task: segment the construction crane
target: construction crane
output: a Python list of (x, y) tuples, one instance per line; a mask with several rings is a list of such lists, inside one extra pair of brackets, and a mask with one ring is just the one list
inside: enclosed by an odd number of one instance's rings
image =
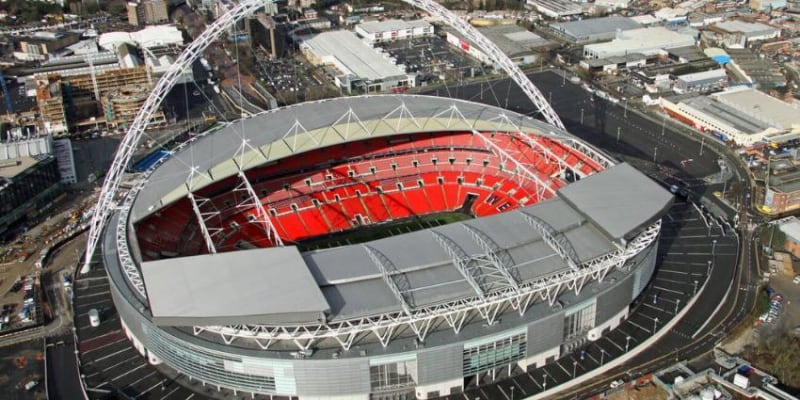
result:
[(0, 87), (2, 87), (3, 95), (5, 100), (6, 106), (7, 114), (14, 114), (13, 105), (6, 83), (4, 74), (0, 69)]

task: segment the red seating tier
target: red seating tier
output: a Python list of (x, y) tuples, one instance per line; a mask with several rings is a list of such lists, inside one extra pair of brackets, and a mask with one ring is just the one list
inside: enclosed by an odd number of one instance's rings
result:
[[(537, 181), (523, 174), (511, 177), (518, 165), (510, 160), (500, 158), (471, 132), (446, 133), (423, 134), (390, 140), (380, 138), (330, 147), (306, 153), (247, 173), (279, 236), (287, 243), (368, 224), (455, 210), (463, 206), (469, 194), (477, 196), (470, 211), (479, 218), (540, 201)], [(597, 162), (561, 143), (545, 137), (522, 138), (513, 134), (497, 134), (493, 135), (493, 142), (556, 190), (567, 183), (555, 176), (561, 171), (559, 161), (576, 168), (579, 174), (587, 175), (604, 169)], [(147, 258), (192, 248), (197, 252), (202, 239), (189, 201), (181, 201), (162, 210), (139, 224), (140, 243)], [(271, 245), (261, 225), (247, 219), (252, 209), (236, 206), (249, 200), (244, 192), (232, 192), (232, 180), (202, 189), (220, 213), (223, 232), (216, 236), (220, 251), (234, 250), (238, 247), (263, 247)], [(536, 140), (549, 150), (548, 154), (530, 146), (529, 140)]]

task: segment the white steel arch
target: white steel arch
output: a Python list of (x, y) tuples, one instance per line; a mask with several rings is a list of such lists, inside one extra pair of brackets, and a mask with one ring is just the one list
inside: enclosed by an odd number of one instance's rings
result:
[[(130, 162), (152, 116), (168, 93), (187, 69), (199, 58), (206, 48), (241, 19), (264, 6), (265, 0), (241, 0), (236, 6), (216, 20), (184, 50), (165, 74), (160, 78), (152, 92), (139, 111), (121, 143), (105, 179), (90, 225), (84, 264), (81, 269), (81, 273), (89, 272), (92, 258), (101, 235), (102, 228), (109, 216), (126, 167)], [(467, 22), (459, 18), (444, 7), (431, 0), (402, 0), (407, 3), (423, 10), (434, 16), (441, 18), (493, 59), (524, 92), (548, 123), (562, 129), (565, 126), (542, 94), (519, 68), (491, 41), (481, 34)]]

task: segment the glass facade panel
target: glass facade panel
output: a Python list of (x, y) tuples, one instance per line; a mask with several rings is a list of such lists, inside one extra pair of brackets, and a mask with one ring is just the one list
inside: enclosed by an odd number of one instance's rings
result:
[(371, 391), (376, 392), (390, 390), (405, 387), (412, 387), (416, 385), (417, 377), (417, 363), (415, 359), (412, 361), (405, 361), (380, 365), (375, 365), (370, 367), (370, 371)]
[(510, 363), (524, 358), (527, 350), (527, 335), (525, 333), (515, 335), (489, 343), (473, 347), (465, 348), (463, 354), (463, 374), (466, 376), (504, 366)]
[(567, 339), (579, 336), (584, 334), (595, 326), (596, 308), (596, 303), (592, 301), (592, 303), (565, 317), (564, 330), (564, 338)]

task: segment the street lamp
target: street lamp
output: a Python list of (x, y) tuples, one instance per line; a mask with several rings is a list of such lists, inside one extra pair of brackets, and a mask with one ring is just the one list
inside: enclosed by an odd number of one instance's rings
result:
[(678, 312), (680, 303), (680, 299), (677, 299), (676, 302), (675, 310), (675, 314), (679, 313)]
[(618, 127), (617, 132), (617, 143), (619, 143), (620, 137), (620, 135), (621, 127)]
[(544, 375), (543, 373), (543, 391), (546, 391), (547, 382), (546, 380), (547, 376), (546, 372)]
[(630, 336), (626, 336), (626, 344), (625, 349), (626, 353), (628, 352), (629, 348), (629, 343), (631, 339), (631, 337)]
[(601, 348), (601, 365), (604, 365), (604, 358), (605, 350)]
[(511, 392), (511, 396), (510, 400), (514, 400), (514, 396), (515, 386), (513, 386), (509, 387), (509, 388)]
[(694, 288), (693, 293), (693, 295), (696, 295), (697, 291), (698, 280), (694, 280), (693, 283)]
[(711, 272), (712, 262), (713, 261), (709, 260), (707, 262), (707, 275), (710, 275)]
[(715, 255), (715, 248), (717, 241), (715, 238), (713, 241), (712, 239), (712, 259)]
[(575, 378), (576, 374), (576, 368), (578, 363), (577, 361), (573, 361), (573, 373), (572, 375), (573, 379)]
[(655, 333), (657, 328), (657, 324), (659, 320), (658, 316), (657, 318), (656, 316), (654, 319), (654, 324), (653, 333)]
[(583, 124), (584, 118), (584, 110), (585, 109), (581, 108), (581, 112), (580, 123)]

